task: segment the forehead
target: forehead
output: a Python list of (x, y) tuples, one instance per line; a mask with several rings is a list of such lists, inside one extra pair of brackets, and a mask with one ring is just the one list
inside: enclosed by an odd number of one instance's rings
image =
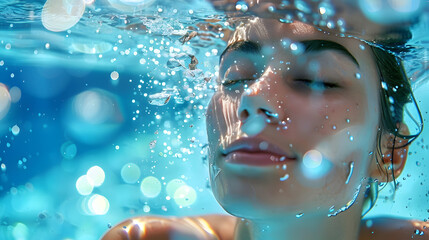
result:
[(361, 61), (368, 63), (367, 59), (373, 57), (369, 51), (363, 51), (361, 47), (367, 44), (354, 38), (346, 37), (339, 37), (337, 34), (324, 31), (320, 31), (311, 25), (296, 21), (292, 23), (282, 23), (276, 19), (253, 18), (237, 27), (235, 32), (232, 35), (228, 42), (228, 46), (241, 41), (249, 41), (257, 43), (262, 46), (271, 45), (275, 46), (281, 44), (281, 40), (286, 39), (299, 42), (301, 41), (316, 40), (328, 40), (337, 43), (345, 48), (355, 57)]

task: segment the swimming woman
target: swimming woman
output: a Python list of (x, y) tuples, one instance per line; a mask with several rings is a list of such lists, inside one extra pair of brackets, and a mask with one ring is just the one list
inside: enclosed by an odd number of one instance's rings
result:
[(399, 60), (389, 53), (354, 38), (340, 37), (332, 33), (320, 31), (310, 25), (301, 22), (283, 23), (275, 19), (264, 19), (255, 17), (237, 27), (220, 59), (218, 87), (207, 109), (207, 127), (209, 146), (210, 179), (214, 195), (223, 208), (233, 216), (215, 215), (183, 218), (143, 217), (130, 219), (118, 225), (107, 233), (103, 239), (300, 239), (402, 239), (429, 239), (425, 222), (389, 218), (361, 219), (366, 208), (365, 202), (373, 200), (370, 193), (374, 193), (378, 182), (394, 182), (403, 169), (407, 158), (409, 144), (413, 138), (403, 120), (404, 105), (412, 99), (411, 88)]

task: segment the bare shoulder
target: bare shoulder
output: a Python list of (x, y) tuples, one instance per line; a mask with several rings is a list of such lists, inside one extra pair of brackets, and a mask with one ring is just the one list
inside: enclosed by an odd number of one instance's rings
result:
[(429, 223), (421, 221), (415, 220), (410, 220), (397, 218), (383, 217), (379, 217), (375, 218), (365, 219), (361, 221), (360, 240), (397, 240), (417, 239), (424, 240), (429, 240)]
[(180, 239), (213, 239), (232, 240), (233, 238), (236, 221), (236, 218), (228, 215), (204, 215), (202, 216), (196, 216), (179, 218), (175, 217), (155, 216), (148, 216), (131, 218), (118, 224), (107, 232), (102, 238), (102, 240), (119, 240), (123, 239), (132, 240), (157, 239), (161, 240), (176, 239), (180, 236)]

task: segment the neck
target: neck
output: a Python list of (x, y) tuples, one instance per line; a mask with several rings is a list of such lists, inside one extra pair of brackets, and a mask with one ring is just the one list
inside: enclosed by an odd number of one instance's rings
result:
[(264, 239), (285, 240), (293, 239), (294, 240), (303, 240), (307, 239), (322, 240), (328, 239), (357, 240), (359, 236), (360, 218), (362, 205), (357, 203), (349, 209), (333, 217), (323, 216), (308, 216), (305, 214), (299, 218), (295, 216), (286, 217), (281, 219), (269, 219), (257, 220), (245, 219), (239, 222), (236, 229), (235, 240), (260, 240)]

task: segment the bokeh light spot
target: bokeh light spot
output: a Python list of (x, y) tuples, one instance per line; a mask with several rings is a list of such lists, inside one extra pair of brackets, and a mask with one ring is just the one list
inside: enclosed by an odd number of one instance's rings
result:
[(183, 180), (179, 179), (174, 179), (167, 183), (166, 189), (167, 195), (173, 197), (176, 190), (182, 186), (186, 185), (186, 184)]
[(15, 86), (11, 88), (9, 92), (11, 97), (11, 101), (14, 103), (18, 102), (21, 98), (21, 89), (17, 87), (15, 87)]
[(88, 208), (92, 214), (97, 215), (105, 215), (108, 211), (110, 206), (109, 202), (107, 198), (103, 196), (98, 194), (93, 194), (95, 195), (91, 196), (88, 202)]
[(196, 201), (197, 195), (196, 191), (191, 187), (187, 185), (184, 185), (177, 189), (174, 195), (174, 199), (177, 205), (184, 207), (190, 206), (191, 205)]
[(156, 177), (150, 176), (143, 179), (143, 180), (140, 187), (141, 192), (147, 197), (152, 198), (157, 197), (159, 194), (161, 190), (161, 183)]
[(12, 231), (12, 234), (15, 240), (23, 240), (28, 239), (29, 231), (28, 227), (24, 224), (19, 222), (19, 223), (16, 224)]
[(75, 144), (69, 141), (68, 141), (63, 144), (62, 144), (61, 148), (61, 152), (62, 156), (66, 159), (72, 159), (76, 156), (77, 152), (77, 148)]
[(131, 184), (137, 182), (140, 177), (141, 174), (140, 169), (136, 164), (132, 163), (128, 163), (124, 165), (121, 170), (121, 176), (124, 182)]
[(82, 175), (84, 176), (79, 177), (77, 181), (76, 182), (76, 188), (79, 193), (79, 194), (84, 195), (88, 195), (92, 193), (94, 186), (90, 178), (89, 179), (86, 175)]
[(43, 8), (41, 17), (43, 26), (47, 29), (51, 31), (57, 32), (64, 31), (74, 26), (79, 21), (83, 14), (85, 10), (85, 5), (84, 1), (80, 0), (64, 0), (60, 1), (56, 0), (47, 0)]
[(11, 102), (11, 97), (7, 88), (4, 84), (0, 83), (0, 120), (6, 116), (9, 110)]
[(105, 179), (105, 173), (103, 169), (101, 167), (97, 166), (92, 166), (87, 172), (87, 177), (91, 179), (92, 182), (95, 187), (98, 187), (102, 185)]
[(321, 153), (319, 151), (315, 150), (310, 150), (304, 154), (303, 161), (304, 166), (308, 168), (316, 168), (320, 166), (322, 162), (323, 157)]

